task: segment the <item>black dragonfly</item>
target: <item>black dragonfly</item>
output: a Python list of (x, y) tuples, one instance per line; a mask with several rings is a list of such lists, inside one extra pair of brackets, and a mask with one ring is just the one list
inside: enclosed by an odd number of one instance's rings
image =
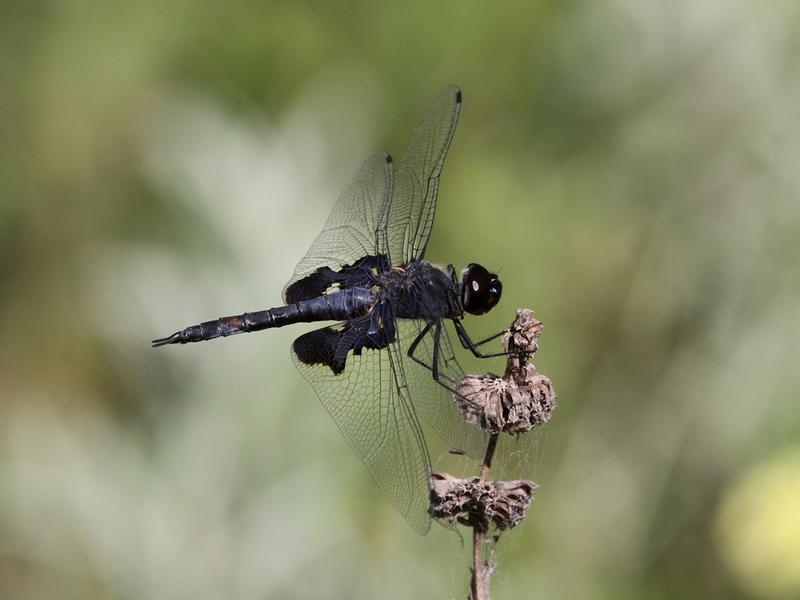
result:
[(302, 322), (339, 321), (302, 335), (293, 342), (292, 355), (299, 370), (311, 384), (354, 452), (367, 466), (381, 489), (414, 529), (423, 534), (429, 529), (429, 489), (430, 459), (418, 417), (424, 418), (450, 446), (473, 457), (481, 456), (486, 447), (486, 435), (463, 420), (451, 400), (452, 388), (464, 374), (456, 359), (444, 322), (451, 321), (461, 345), (479, 357), (497, 356), (481, 353), (478, 347), (501, 334), (474, 342), (463, 327), (464, 312), (481, 316), (499, 302), (502, 286), (496, 274), (473, 262), (464, 269), (459, 280), (452, 265), (443, 268), (425, 261), (425, 252), (433, 224), (441, 172), (454, 135), (462, 101), (460, 89), (449, 85), (437, 96), (413, 134), (407, 150), (396, 167), (388, 154), (374, 153), (367, 157), (339, 198), (327, 222), (283, 290), (284, 306), (200, 323), (152, 342), (154, 346), (195, 342)]

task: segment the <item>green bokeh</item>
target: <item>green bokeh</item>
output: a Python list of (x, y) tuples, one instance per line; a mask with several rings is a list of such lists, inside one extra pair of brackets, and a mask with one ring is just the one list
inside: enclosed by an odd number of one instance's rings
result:
[[(465, 93), (461, 120), (443, 177), (429, 258), (460, 267), (473, 260), (501, 270), (505, 293), (499, 309), (469, 324), (479, 335), (506, 326), (517, 307), (532, 307), (546, 326), (536, 365), (554, 380), (560, 407), (537, 440), (535, 479), (542, 485), (526, 523), (500, 541), (494, 598), (680, 598), (795, 597), (799, 558), (776, 548), (753, 547), (780, 562), (786, 577), (778, 596), (764, 563), (720, 545), (775, 538), (768, 533), (739, 538), (724, 506), (750, 506), (753, 522), (781, 525), (756, 513), (758, 502), (737, 503), (741, 478), (799, 440), (800, 192), (800, 12), (793, 2), (665, 2), (351, 3), (271, 2), (0, 2), (0, 598), (424, 598), (465, 596), (469, 547), (443, 528), (416, 537), (377, 490), (291, 363), (287, 349), (297, 330), (283, 330), (191, 347), (152, 351), (147, 340), (193, 322), (278, 304), (281, 289), (361, 157), (378, 148), (399, 156), (425, 106), (445, 83), (458, 83)], [(488, 367), (466, 359), (471, 371)]]

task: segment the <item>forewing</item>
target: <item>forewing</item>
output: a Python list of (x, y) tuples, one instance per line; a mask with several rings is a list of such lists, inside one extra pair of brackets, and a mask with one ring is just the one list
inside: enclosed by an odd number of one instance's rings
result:
[(428, 511), (430, 462), (425, 442), (404, 382), (403, 355), (400, 342), (395, 340), (382, 350), (363, 349), (360, 355), (349, 353), (342, 372), (338, 374), (323, 364), (310, 365), (301, 360), (293, 348), (293, 356), (296, 366), (312, 386), (349, 445), (370, 471), (383, 492), (416, 531), (422, 534), (427, 532), (430, 522)]
[[(406, 377), (411, 398), (418, 415), (432, 426), (439, 436), (452, 448), (464, 451), (468, 456), (478, 459), (483, 458), (489, 437), (477, 427), (466, 422), (457, 409), (450, 390), (435, 381), (431, 370), (407, 357), (406, 362)], [(441, 383), (452, 389), (459, 380), (464, 376), (464, 372), (456, 359), (445, 324), (443, 322), (439, 345), (439, 375)], [(406, 350), (423, 330), (425, 323), (421, 321), (407, 320), (398, 320), (398, 332)], [(414, 350), (414, 356), (431, 368), (433, 364), (435, 328), (431, 328)]]
[(365, 256), (387, 254), (385, 246), (386, 233), (380, 230), (385, 227), (387, 211), (392, 198), (393, 178), (393, 165), (391, 157), (385, 154), (373, 153), (366, 158), (338, 199), (323, 229), (314, 241), (304, 258), (298, 263), (292, 276), (283, 291), (284, 302), (290, 303), (288, 291), (293, 284), (314, 274), (317, 270), (327, 268), (337, 272), (344, 266), (353, 264)]
[(411, 140), (397, 168), (394, 192), (388, 220), (388, 231), (389, 255), (393, 264), (406, 263), (413, 259), (423, 258), (433, 224), (440, 177), (445, 159), (454, 135), (461, 106), (461, 90), (456, 86), (452, 85), (445, 88), (430, 105), (422, 121), (413, 132)]

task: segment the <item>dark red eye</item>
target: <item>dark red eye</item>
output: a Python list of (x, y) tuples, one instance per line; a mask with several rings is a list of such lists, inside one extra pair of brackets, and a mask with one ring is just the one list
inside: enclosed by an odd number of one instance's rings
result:
[(502, 291), (502, 286), (496, 274), (488, 272), (483, 266), (472, 262), (464, 270), (462, 274), (462, 302), (464, 310), (470, 314), (481, 315), (492, 309), (499, 301)]

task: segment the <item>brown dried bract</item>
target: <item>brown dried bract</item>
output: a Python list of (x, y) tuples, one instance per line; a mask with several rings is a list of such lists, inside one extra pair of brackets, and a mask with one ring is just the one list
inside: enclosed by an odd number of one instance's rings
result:
[(500, 481), (482, 481), (477, 477), (463, 479), (454, 477), (445, 473), (433, 473), (431, 477), (431, 513), (434, 518), (442, 519), (452, 524), (459, 523), (475, 528), (482, 532), (486, 532), (492, 524), (502, 530), (514, 527), (523, 519), (533, 499), (533, 492), (539, 485), (529, 480)]
[(456, 384), (454, 400), (462, 415), (467, 421), (490, 433), (506, 432), (511, 433), (520, 433), (528, 431), (549, 420), (556, 405), (556, 395), (551, 381), (547, 376), (537, 373), (532, 364), (523, 366), (524, 375), (517, 380), (510, 378), (491, 375), (467, 375)]
[(493, 375), (467, 375), (456, 384), (454, 400), (462, 415), (469, 422), (490, 433), (522, 433), (548, 421), (556, 404), (556, 393), (549, 377), (537, 372), (534, 365), (527, 360), (538, 348), (538, 339), (542, 329), (542, 323), (534, 318), (530, 309), (519, 309), (515, 320), (503, 338), (503, 346), (509, 354), (505, 377)]
[(533, 311), (530, 309), (518, 309), (516, 317), (514, 322), (507, 333), (503, 335), (502, 342), (504, 349), (508, 352), (518, 352), (530, 355), (534, 354), (538, 349), (538, 340), (543, 329), (543, 323), (533, 317)]

